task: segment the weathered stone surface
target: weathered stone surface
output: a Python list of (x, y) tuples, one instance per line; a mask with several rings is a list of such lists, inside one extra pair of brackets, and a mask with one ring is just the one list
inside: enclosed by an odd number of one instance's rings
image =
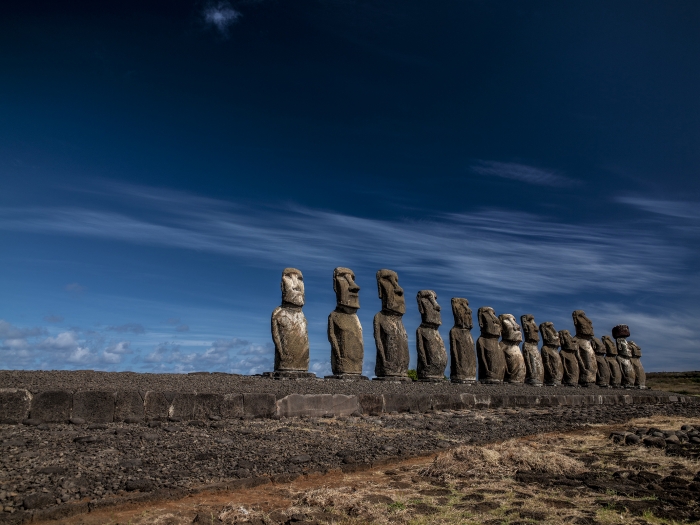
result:
[(312, 417), (335, 416), (347, 416), (359, 412), (360, 406), (357, 396), (336, 394), (310, 394), (304, 395), (296, 394), (292, 394), (276, 401), (276, 411), (278, 416), (283, 417), (298, 417), (303, 415)]
[(358, 401), (361, 413), (367, 415), (374, 415), (372, 416), (380, 415), (384, 410), (384, 399), (382, 395), (376, 394), (358, 394)]
[(501, 325), (502, 340), (499, 345), (504, 355), (506, 365), (504, 377), (504, 382), (519, 384), (524, 382), (526, 375), (526, 367), (523, 355), (520, 349), (520, 344), (522, 341), (522, 331), (514, 316), (510, 314), (503, 314), (498, 317)]
[(243, 404), (243, 394), (235, 393), (224, 394), (221, 407), (221, 418), (226, 419), (241, 417), (244, 415)]
[(617, 352), (616, 343), (608, 336), (602, 336), (601, 340), (605, 348), (606, 354), (605, 358), (610, 374), (610, 379), (609, 383), (612, 388), (621, 388), (622, 376), (620, 366), (617, 360)]
[(434, 394), (431, 396), (432, 408), (434, 410), (462, 410), (467, 407), (463, 402), (460, 394)]
[(538, 347), (539, 337), (538, 328), (533, 315), (527, 314), (521, 316), (521, 323), (523, 328), (525, 341), (522, 348), (522, 352), (525, 363), (526, 372), (525, 383), (534, 386), (542, 386), (544, 382), (544, 369), (542, 357)]
[(115, 398), (114, 421), (119, 422), (124, 421), (128, 418), (137, 418), (144, 420), (145, 416), (144, 403), (143, 399), (138, 391), (118, 391)]
[(388, 413), (395, 412), (402, 412), (423, 413), (429, 411), (432, 405), (431, 397), (429, 395), (413, 394), (384, 394), (384, 411)]
[(572, 314), (573, 321), (575, 326), (576, 334), (575, 339), (579, 348), (577, 354), (579, 369), (579, 385), (587, 387), (594, 385), (596, 381), (597, 371), (597, 362), (591, 339), (594, 337), (594, 331), (592, 323), (583, 310), (575, 310)]
[(144, 396), (144, 405), (145, 415), (147, 420), (157, 420), (162, 421), (166, 420), (169, 415), (170, 402), (166, 398), (163, 392), (147, 391)]
[(635, 373), (635, 382), (634, 384), (636, 388), (645, 389), (646, 387), (645, 383), (646, 379), (646, 375), (643, 367), (641, 361), (641, 355), (642, 357), (641, 348), (637, 344), (631, 341), (628, 342), (632, 355), (630, 361)]
[(617, 361), (620, 367), (622, 379), (621, 384), (622, 388), (634, 388), (636, 380), (635, 370), (631, 362), (632, 354), (627, 341), (624, 337), (616, 338), (616, 346), (618, 354), (617, 357)]
[(307, 321), (302, 311), (304, 303), (304, 285), (302, 273), (296, 268), (286, 268), (283, 272), (281, 285), (282, 293), (282, 305), (274, 310), (271, 319), (271, 329), (275, 350), (275, 371), (308, 371), (309, 361), (309, 347)]
[(612, 328), (612, 332), (613, 338), (617, 340), (617, 339), (622, 338), (626, 338), (630, 336), (630, 331), (628, 325), (618, 325)]
[(276, 414), (276, 399), (274, 394), (256, 393), (243, 393), (243, 408), (244, 416), (247, 416), (255, 418), (269, 418)]
[(194, 398), (194, 401), (192, 413), (192, 418), (198, 420), (204, 420), (223, 417), (222, 414), (222, 408), (224, 404), (224, 395), (211, 393), (197, 393)]
[(73, 395), (72, 417), (81, 418), (88, 422), (97, 423), (110, 423), (114, 421), (116, 396), (116, 392), (106, 391), (77, 391)]
[(562, 384), (569, 386), (578, 386), (579, 382), (579, 368), (577, 355), (578, 353), (578, 343), (571, 335), (568, 330), (560, 330), (559, 335), (561, 346), (560, 358), (561, 357), (563, 372)]
[(501, 324), (492, 307), (481, 307), (478, 311), (478, 319), (481, 332), (477, 342), (476, 348), (478, 361), (478, 377), (480, 382), (495, 384), (503, 382), (506, 370), (506, 364), (504, 355), (498, 340), (501, 334)]
[(348, 268), (339, 267), (334, 269), (334, 289), (337, 303), (336, 308), (329, 316), (327, 333), (331, 348), (331, 366), (334, 376), (340, 376), (346, 374), (362, 375), (362, 370), (364, 355), (362, 328), (356, 313), (360, 306), (359, 301), (359, 292), (360, 288), (355, 282), (355, 274)]
[(378, 271), (376, 276), (379, 296), (382, 302), (382, 310), (375, 315), (373, 324), (375, 344), (377, 350), (375, 372), (376, 377), (407, 377), (409, 358), (408, 340), (406, 331), (401, 318), (405, 312), (405, 302), (403, 289), (399, 286), (396, 272), (389, 270), (383, 269)]
[(53, 391), (46, 391), (35, 394), (31, 400), (30, 417), (41, 421), (45, 423), (67, 423), (71, 417), (72, 401), (72, 393), (64, 390), (57, 390)]
[(25, 389), (9, 388), (0, 388), (0, 424), (17, 424), (29, 418), (31, 402), (32, 397), (29, 391)]
[(563, 366), (559, 352), (560, 342), (559, 335), (551, 321), (540, 324), (539, 329), (543, 339), (543, 345), (541, 351), (542, 362), (544, 371), (544, 384), (548, 386), (556, 386), (560, 385), (563, 377)]
[(417, 295), (418, 310), (421, 315), (421, 323), (416, 332), (417, 360), (417, 375), (419, 380), (443, 380), (447, 362), (447, 356), (444, 343), (438, 329), (441, 324), (440, 306), (437, 302), (437, 294), (431, 290), (420, 290)]
[(194, 407), (196, 394), (193, 392), (180, 392), (172, 396), (170, 405), (168, 411), (168, 416), (172, 418), (177, 418), (184, 421), (195, 419), (194, 415)]
[(451, 358), (450, 363), (450, 378), (452, 382), (463, 383), (472, 383), (476, 381), (477, 373), (477, 367), (475, 345), (471, 333), (473, 327), (472, 312), (469, 306), (468, 300), (464, 298), (452, 298), (451, 302), (454, 320), (454, 325), (449, 334), (450, 338), (450, 354)]
[(606, 348), (602, 340), (595, 337), (593, 337), (591, 341), (596, 358), (597, 366), (596, 381), (596, 385), (603, 388), (606, 388), (610, 386), (610, 369), (605, 356), (606, 352)]

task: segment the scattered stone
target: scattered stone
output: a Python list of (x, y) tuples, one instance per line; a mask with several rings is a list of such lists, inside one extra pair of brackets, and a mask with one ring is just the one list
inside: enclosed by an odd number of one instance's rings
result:
[(126, 491), (134, 491), (138, 490), (144, 492), (150, 490), (154, 484), (150, 480), (144, 479), (133, 479), (135, 480), (130, 480), (126, 482)]
[(35, 493), (26, 496), (23, 501), (23, 507), (28, 510), (31, 510), (44, 508), (56, 503), (55, 498), (49, 494), (43, 493)]
[(86, 420), (84, 418), (78, 417), (72, 417), (69, 421), (71, 424), (76, 425), (82, 425), (86, 424)]
[(666, 442), (663, 437), (648, 436), (643, 439), (643, 444), (648, 447), (665, 448)]
[(289, 459), (289, 462), (296, 464), (300, 464), (310, 462), (312, 458), (308, 455), (307, 454), (304, 454), (300, 455), (294, 456)]

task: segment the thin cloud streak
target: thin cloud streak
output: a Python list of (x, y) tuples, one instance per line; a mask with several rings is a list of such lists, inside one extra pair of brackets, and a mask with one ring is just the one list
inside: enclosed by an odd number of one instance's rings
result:
[(569, 187), (577, 185), (578, 181), (560, 174), (552, 170), (546, 170), (518, 163), (510, 163), (491, 161), (480, 161), (476, 164), (471, 166), (471, 170), (475, 173), (486, 176), (493, 176), (522, 182), (536, 185), (556, 187)]

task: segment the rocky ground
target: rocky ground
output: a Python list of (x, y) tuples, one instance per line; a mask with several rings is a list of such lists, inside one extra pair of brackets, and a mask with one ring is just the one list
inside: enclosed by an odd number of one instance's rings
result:
[[(296, 478), (331, 472), (351, 472), (461, 446), (495, 442), (510, 438), (583, 428), (603, 424), (619, 424), (633, 418), (649, 417), (661, 414), (689, 418), (700, 417), (700, 404), (597, 406), (461, 411), (345, 418), (168, 422), (147, 424), (51, 425), (42, 428), (24, 425), (0, 425), (0, 523), (15, 523), (88, 511), (148, 499), (176, 499), (208, 488), (237, 489), (271, 481), (287, 483)], [(588, 478), (572, 478), (567, 487), (589, 487), (597, 478), (591, 473)], [(521, 482), (560, 485), (558, 478), (522, 478)], [(425, 479), (446, 483), (446, 477), (432, 475)], [(610, 440), (609, 447), (623, 447)], [(623, 435), (622, 442), (634, 440)], [(683, 461), (698, 461), (690, 456)]]
[[(0, 384), (4, 388), (24, 388), (32, 392), (52, 390), (115, 390), (223, 393), (273, 393), (279, 398), (292, 394), (381, 394), (404, 393), (441, 394), (468, 392), (476, 394), (527, 394), (570, 395), (574, 393), (620, 393), (626, 390), (615, 389), (558, 387), (533, 387), (525, 385), (511, 385), (453, 384), (447, 381), (439, 383), (401, 383), (378, 381), (348, 381), (313, 379), (289, 380), (275, 380), (258, 376), (247, 376), (219, 373), (200, 372), (187, 374), (154, 374), (127, 372), (65, 371), (0, 371)], [(652, 390), (636, 390), (632, 392), (652, 395), (659, 392)]]
[(700, 394), (700, 371), (690, 371), (686, 372), (655, 372), (647, 374), (647, 386), (654, 389), (667, 391), (681, 394), (699, 396)]

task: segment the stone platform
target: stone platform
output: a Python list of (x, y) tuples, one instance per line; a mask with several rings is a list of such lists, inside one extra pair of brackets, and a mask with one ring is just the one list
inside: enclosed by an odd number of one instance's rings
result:
[(17, 424), (24, 422), (30, 424), (65, 423), (75, 418), (91, 423), (244, 419), (257, 418), (358, 416), (400, 413), (423, 413), (439, 410), (464, 410), (498, 408), (685, 403), (697, 402), (697, 398), (652, 390), (635, 390), (558, 387), (533, 387), (526, 385), (492, 385), (413, 382), (409, 384), (367, 381), (349, 382), (333, 380), (307, 379), (280, 382), (269, 378), (202, 373), (189, 375), (116, 373), (86, 371), (64, 372), (34, 372), (0, 371), (0, 384), (12, 387), (0, 389), (0, 423)]

